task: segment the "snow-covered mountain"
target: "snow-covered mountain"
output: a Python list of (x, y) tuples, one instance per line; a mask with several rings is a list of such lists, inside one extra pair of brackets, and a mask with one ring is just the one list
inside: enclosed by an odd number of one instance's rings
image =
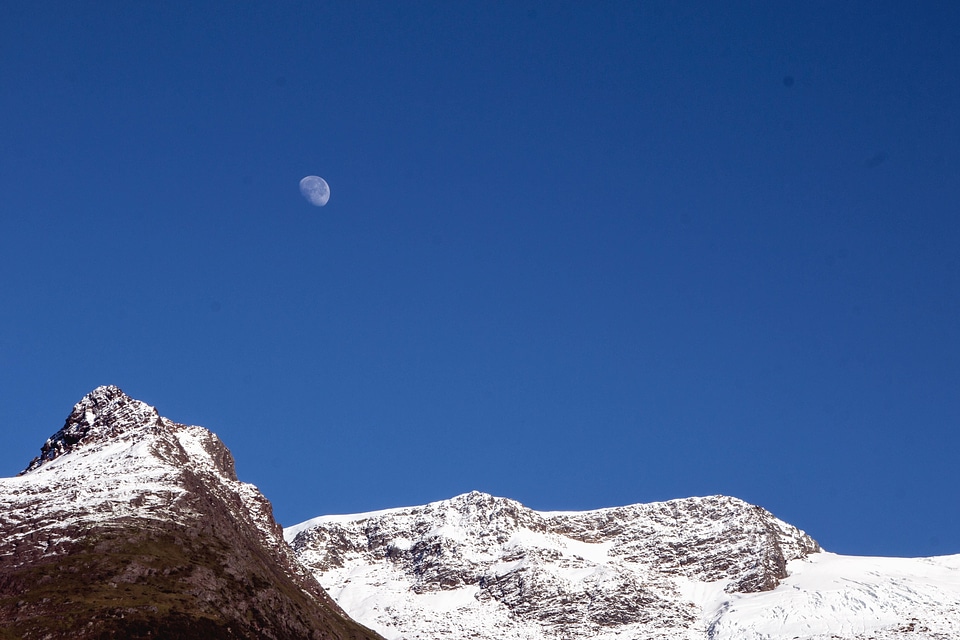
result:
[(322, 516), (285, 530), (285, 536), (300, 559), (350, 615), (392, 640), (448, 640), (471, 638), (479, 640), (616, 639), (703, 640), (960, 639), (960, 556), (920, 559), (848, 557), (823, 552), (812, 538), (761, 508), (722, 495), (583, 512), (535, 512), (514, 501), (475, 492), (430, 505), (347, 516)]
[(272, 517), (270, 504), (256, 488), (237, 479), (231, 454), (216, 436), (202, 427), (179, 425), (114, 387), (100, 387), (82, 399), (20, 477), (0, 479), (0, 639), (172, 638), (314, 640), (389, 640), (583, 640), (907, 640), (960, 640), (960, 556), (919, 559), (845, 557), (823, 552), (811, 537), (761, 508), (725, 496), (694, 498), (584, 512), (534, 512), (515, 501), (475, 492), (430, 505), (349, 516), (324, 516), (282, 531)]
[(253, 485), (237, 481), (231, 454), (216, 436), (202, 427), (180, 425), (160, 416), (154, 408), (127, 396), (117, 387), (99, 387), (75, 405), (63, 428), (44, 443), (40, 454), (19, 477), (0, 479), (0, 638), (242, 638), (374, 640), (378, 636), (348, 618), (297, 561), (282, 538), (282, 530), (274, 520), (270, 504)]

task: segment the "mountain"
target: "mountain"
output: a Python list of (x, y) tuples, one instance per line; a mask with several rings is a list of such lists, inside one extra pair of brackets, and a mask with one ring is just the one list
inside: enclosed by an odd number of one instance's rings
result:
[(725, 496), (684, 499), (583, 512), (537, 512), (511, 500), (475, 492), (428, 505), (347, 516), (322, 516), (285, 530), (285, 536), (299, 558), (350, 615), (392, 640), (580, 640), (799, 640), (955, 640), (960, 637), (960, 556), (919, 559), (850, 557), (824, 552), (811, 537), (759, 507)]
[(237, 481), (232, 454), (214, 434), (200, 427), (180, 425), (160, 416), (154, 408), (131, 398), (114, 386), (96, 388), (75, 406), (62, 429), (45, 442), (38, 457), (18, 477), (0, 479), (0, 638), (91, 639), (179, 638), (305, 640), (376, 640), (380, 636), (351, 620), (299, 563), (283, 540), (270, 505), (254, 486)]
[(283, 531), (273, 518), (270, 504), (254, 486), (238, 481), (229, 449), (207, 429), (174, 423), (115, 387), (100, 387), (82, 399), (19, 477), (0, 479), (0, 639), (106, 639), (435, 640), (955, 640), (960, 637), (960, 556), (912, 559), (839, 556), (823, 551), (810, 536), (758, 507), (724, 495), (580, 512), (537, 512), (509, 499), (474, 492), (429, 505), (348, 516), (322, 516)]

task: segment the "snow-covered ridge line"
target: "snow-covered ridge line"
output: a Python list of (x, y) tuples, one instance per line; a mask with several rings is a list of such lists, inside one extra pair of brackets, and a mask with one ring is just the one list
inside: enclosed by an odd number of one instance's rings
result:
[(537, 512), (511, 500), (474, 492), (426, 505), (312, 519), (284, 531), (299, 558), (349, 614), (390, 639), (477, 640), (631, 639), (652, 640), (944, 640), (960, 638), (960, 556), (924, 559), (854, 558), (825, 553), (809, 536), (763, 509), (732, 497), (712, 496), (583, 511)]
[[(284, 537), (290, 542), (302, 531), (324, 524), (360, 522), (417, 510), (427, 510), (436, 509), (468, 500), (472, 497), (478, 497), (512, 503), (518, 506), (523, 506), (518, 502), (509, 498), (494, 496), (484, 492), (474, 490), (448, 499), (431, 502), (424, 505), (415, 506), (395, 507), (358, 513), (321, 515), (284, 528)], [(745, 505), (749, 504), (737, 498), (717, 494), (710, 496), (699, 496), (646, 503), (607, 507), (580, 511), (568, 510), (542, 510), (527, 509), (532, 513), (548, 519), (575, 516), (590, 516), (607, 514), (633, 508), (655, 508), (679, 502), (718, 499), (733, 501)]]
[[(960, 555), (919, 559), (852, 557), (824, 553), (810, 536), (761, 508), (728, 496), (707, 496), (584, 511), (534, 511), (515, 501), (475, 491), (425, 505), (311, 519), (282, 531), (272, 517), (270, 504), (254, 486), (237, 480), (231, 454), (215, 435), (203, 428), (174, 423), (115, 387), (100, 387), (83, 399), (22, 475), (0, 480), (0, 576), (42, 565), (56, 568), (93, 531), (133, 534), (172, 531), (214, 536), (215, 546), (200, 538), (203, 549), (246, 549), (234, 561), (236, 577), (248, 575), (246, 560), (267, 558), (315, 602), (328, 602), (312, 574), (351, 616), (393, 640), (559, 640), (955, 640), (960, 637)], [(13, 611), (0, 607), (0, 627)], [(0, 581), (0, 589), (19, 590), (15, 583)], [(231, 597), (260, 592), (243, 588)], [(345, 620), (331, 603), (335, 619)], [(117, 566), (121, 578), (129, 567)]]
[(322, 524), (356, 522), (385, 516), (405, 511), (411, 507), (399, 507), (354, 514), (328, 515), (318, 516), (297, 524), (284, 528), (284, 537), (289, 543), (300, 532)]

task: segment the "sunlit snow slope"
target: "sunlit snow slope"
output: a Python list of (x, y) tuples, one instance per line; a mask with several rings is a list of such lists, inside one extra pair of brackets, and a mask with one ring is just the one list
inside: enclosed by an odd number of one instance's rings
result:
[(741, 638), (746, 640), (768, 638), (960, 638), (960, 555), (931, 558), (892, 558), (845, 556), (828, 553), (821, 553), (788, 564), (790, 574), (776, 590), (764, 593), (727, 596), (705, 603), (712, 620), (712, 638)]
[(614, 639), (713, 640), (960, 639), (960, 556), (923, 559), (860, 558), (824, 553), (810, 537), (762, 509), (727, 496), (697, 498), (584, 512), (557, 513), (532, 511), (513, 501), (475, 492), (435, 504), (356, 515), (319, 517), (285, 530), (285, 536), (301, 560), (350, 615), (390, 639), (479, 640)]

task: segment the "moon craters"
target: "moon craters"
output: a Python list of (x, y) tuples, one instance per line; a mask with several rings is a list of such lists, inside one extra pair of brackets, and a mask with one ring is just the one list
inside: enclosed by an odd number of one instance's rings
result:
[(330, 189), (328, 184), (323, 178), (314, 175), (310, 175), (301, 179), (299, 184), (300, 192), (308, 202), (315, 206), (321, 207), (327, 204), (330, 196)]

